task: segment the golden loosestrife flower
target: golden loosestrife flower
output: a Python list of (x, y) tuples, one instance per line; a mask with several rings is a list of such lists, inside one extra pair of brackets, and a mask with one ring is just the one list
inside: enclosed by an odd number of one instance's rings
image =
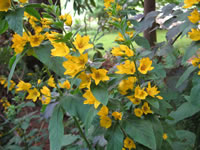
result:
[(118, 71), (117, 71), (114, 73), (121, 74), (131, 74), (129, 75), (133, 74), (132, 75), (134, 74), (136, 70), (135, 67), (135, 63), (129, 60), (126, 60), (124, 64), (121, 64), (117, 66)]
[(49, 18), (41, 18), (42, 29), (43, 28), (50, 28), (50, 26), (53, 22), (53, 20)]
[(82, 80), (81, 81), (81, 82), (79, 86), (80, 89), (86, 88), (90, 89), (91, 81), (91, 75), (89, 74), (84, 73), (86, 72), (81, 72), (79, 76), (77, 77)]
[(71, 15), (67, 13), (68, 14), (66, 14), (59, 16), (60, 19), (64, 21), (66, 22), (64, 23), (68, 26), (71, 26), (72, 24), (72, 19)]
[(121, 45), (118, 47), (114, 47), (111, 52), (113, 56), (126, 56), (130, 57), (134, 55), (134, 54), (133, 50), (129, 49), (129, 47), (125, 45)]
[(117, 112), (113, 112), (112, 115), (115, 119), (116, 120), (121, 120), (122, 118), (122, 113), (120, 112), (121, 113)]
[(112, 124), (112, 120), (107, 116), (101, 116), (100, 119), (100, 126), (106, 128), (110, 128)]
[(122, 80), (119, 84), (118, 88), (120, 92), (120, 94), (125, 95), (126, 95), (128, 90), (130, 89), (131, 91), (134, 87), (134, 83), (138, 80), (137, 79), (136, 77), (129, 77), (126, 79)]
[(133, 104), (138, 105), (141, 103), (141, 100), (137, 98), (136, 99), (134, 95), (131, 96), (127, 96), (127, 97)]
[(69, 51), (70, 51), (68, 47), (65, 43), (59, 42), (60, 43), (55, 43), (53, 44), (54, 48), (54, 49), (51, 50), (51, 54), (52, 56), (65, 57), (67, 54), (68, 56)]
[(130, 149), (128, 150), (135, 149), (136, 149), (136, 146), (133, 140), (128, 137), (126, 137), (124, 141), (124, 147)]
[(152, 61), (148, 58), (150, 57), (145, 57), (147, 58), (141, 58), (143, 59), (139, 60), (140, 64), (139, 69), (138, 67), (139, 72), (143, 74), (147, 74), (147, 72), (152, 70), (155, 68), (153, 67), (152, 66)]
[(195, 23), (199, 22), (200, 18), (200, 14), (197, 9), (194, 9), (192, 13), (190, 15), (192, 16), (188, 16), (188, 18), (191, 22), (195, 24)]
[(0, 11), (8, 11), (8, 10), (11, 6), (11, 0), (0, 0)]
[(111, 3), (114, 3), (116, 1), (114, 0), (104, 0), (104, 5), (106, 10), (107, 9), (111, 7)]
[(77, 34), (75, 41), (73, 43), (76, 48), (79, 52), (81, 54), (87, 49), (94, 47), (93, 46), (92, 44), (89, 44), (89, 36), (83, 36), (82, 38), (80, 34)]
[(83, 95), (84, 99), (85, 97), (86, 99), (84, 102), (84, 104), (94, 104), (94, 108), (97, 109), (100, 104), (100, 103), (94, 96), (90, 90), (87, 90)]
[(0, 84), (3, 85), (6, 83), (6, 78), (2, 76), (0, 76)]
[(109, 111), (108, 107), (106, 106), (102, 106), (100, 110), (97, 114), (100, 116), (107, 116)]
[(105, 81), (109, 80), (109, 77), (106, 75), (108, 71), (104, 69), (98, 69), (92, 68), (91, 71), (92, 69), (92, 74), (91, 75), (92, 79), (96, 80), (95, 81), (95, 84), (98, 85), (100, 81)]
[(134, 112), (137, 117), (141, 117), (143, 114), (143, 113), (142, 109), (138, 108), (136, 108), (135, 107)]
[(21, 4), (22, 3), (27, 3), (27, 0), (19, 0)]
[(162, 135), (163, 140), (167, 140), (168, 136), (166, 133), (163, 133), (163, 137)]
[(55, 89), (56, 86), (53, 76), (52, 76), (48, 79), (47, 83), (50, 87), (54, 87)]
[(40, 34), (36, 35), (31, 35), (29, 39), (30, 43), (30, 44), (32, 47), (36, 47), (40, 45), (44, 39), (44, 35)]
[(191, 32), (188, 32), (188, 34), (191, 40), (192, 39), (194, 41), (199, 41), (200, 39), (200, 30), (198, 29), (191, 29)]
[(14, 50), (16, 53), (17, 54), (22, 53), (23, 50), (25, 45), (26, 45), (27, 39), (25, 32), (22, 37), (18, 34), (16, 32), (13, 36), (12, 43), (13, 41), (12, 48), (14, 48)]
[(46, 104), (46, 105), (50, 103), (51, 99), (51, 93), (48, 87), (45, 86), (44, 85), (40, 91), (43, 95), (42, 96), (40, 99), (42, 102), (42, 104)]
[(33, 89), (29, 89), (28, 92), (29, 95), (25, 98), (27, 99), (30, 99), (34, 102), (36, 102), (37, 99), (40, 95), (39, 91), (35, 88)]
[(21, 80), (17, 85), (17, 90), (16, 88), (17, 93), (19, 91), (28, 91), (31, 87), (32, 85), (29, 83), (27, 83)]
[(134, 97), (142, 100), (146, 99), (146, 98), (148, 95), (147, 91), (146, 93), (144, 89), (145, 88), (141, 89), (139, 85), (135, 88), (135, 92)]
[(184, 2), (185, 6), (182, 8), (189, 8), (193, 6), (193, 5), (198, 3), (199, 1), (200, 3), (200, 0), (184, 0)]
[(160, 93), (161, 92), (156, 89), (159, 89), (155, 86), (151, 87), (151, 83), (149, 81), (148, 83), (147, 91), (148, 95), (150, 95), (152, 97), (156, 97), (154, 96)]
[[(16, 83), (12, 80), (10, 80), (10, 84), (9, 91), (10, 91), (15, 87)], [(4, 84), (4, 88), (6, 88), (8, 84), (8, 82), (7, 82)]]
[(145, 102), (142, 107), (142, 110), (145, 115), (149, 114), (150, 112), (152, 114), (153, 113), (149, 106), (148, 107), (148, 103), (146, 102)]
[(70, 89), (71, 86), (69, 81), (67, 80), (62, 83), (59, 83), (60, 88), (63, 88)]
[[(121, 42), (125, 41), (125, 39), (123, 35), (119, 32), (118, 33), (118, 37), (114, 40), (117, 41), (121, 41)], [(132, 38), (134, 34), (133, 35), (133, 31), (129, 31), (131, 32), (126, 32), (126, 35), (130, 37), (131, 38)]]

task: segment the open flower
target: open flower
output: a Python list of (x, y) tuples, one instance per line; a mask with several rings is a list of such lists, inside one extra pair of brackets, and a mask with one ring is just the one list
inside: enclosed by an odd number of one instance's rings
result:
[(0, 11), (8, 11), (8, 10), (11, 6), (11, 0), (0, 0)]
[(130, 75), (135, 73), (136, 69), (135, 71), (135, 63), (133, 61), (127, 60), (126, 60), (124, 64), (121, 64), (117, 66), (118, 71), (117, 71), (114, 73), (121, 74), (130, 74)]
[(28, 92), (29, 95), (25, 98), (27, 99), (30, 99), (34, 102), (36, 102), (37, 99), (40, 95), (39, 91), (35, 88), (33, 89), (29, 89)]
[(200, 39), (200, 30), (198, 29), (191, 29), (191, 32), (188, 32), (188, 34), (191, 40), (192, 39), (194, 41), (199, 41)]
[(145, 115), (149, 114), (150, 112), (152, 114), (153, 113), (149, 106), (148, 107), (148, 103), (146, 102), (145, 102), (142, 107), (142, 110)]
[(56, 86), (53, 76), (52, 76), (48, 79), (47, 83), (50, 87), (54, 87), (55, 89)]
[(120, 45), (119, 47), (114, 47), (111, 52), (113, 56), (126, 56), (130, 57), (134, 55), (133, 49), (132, 51), (128, 46), (124, 45)]
[(87, 90), (83, 95), (84, 99), (85, 97), (86, 99), (84, 102), (84, 104), (94, 104), (94, 108), (97, 109), (100, 104), (100, 103), (94, 96), (90, 90)]
[(69, 81), (67, 80), (62, 83), (59, 83), (60, 88), (63, 88), (70, 89), (71, 86)]
[(69, 49), (67, 45), (65, 43), (59, 42), (60, 43), (55, 43), (53, 44), (54, 48), (54, 49), (51, 50), (51, 55), (54, 56), (63, 57), (67, 55), (68, 55), (69, 51)]
[(50, 103), (51, 99), (51, 93), (48, 87), (45, 86), (44, 85), (40, 91), (43, 95), (42, 96), (40, 99), (42, 102), (42, 104), (46, 104), (46, 105)]
[(137, 117), (141, 117), (143, 114), (143, 113), (142, 109), (138, 108), (136, 108), (135, 107), (134, 112)]
[(109, 80), (109, 77), (106, 75), (108, 71), (104, 69), (98, 69), (92, 68), (92, 74), (91, 75), (92, 79), (96, 80), (95, 81), (95, 84), (98, 85), (100, 81), (104, 81)]
[(189, 8), (193, 6), (193, 5), (198, 3), (199, 1), (200, 3), (200, 0), (184, 0), (184, 5), (185, 3), (184, 8)]
[(112, 120), (107, 116), (101, 116), (100, 119), (100, 126), (106, 128), (110, 128), (112, 124)]
[(77, 77), (81, 79), (81, 82), (79, 86), (80, 89), (86, 88), (90, 89), (91, 81), (91, 79), (90, 74), (86, 74), (85, 72), (81, 72), (79, 76)]
[(135, 149), (136, 149), (136, 146), (133, 140), (128, 137), (126, 137), (124, 141), (124, 147), (130, 149), (128, 150)]
[(19, 91), (28, 91), (31, 87), (32, 85), (29, 83), (27, 83), (21, 80), (17, 85), (17, 90), (16, 88), (17, 93)]
[(149, 95), (148, 94), (144, 89), (145, 88), (141, 89), (139, 85), (135, 88), (135, 95), (134, 93), (135, 98), (137, 98), (142, 100), (147, 99), (145, 98)]
[(188, 18), (191, 22), (195, 24), (196, 23), (200, 20), (200, 14), (197, 9), (194, 9), (192, 13), (189, 14), (192, 16), (188, 16)]
[(66, 14), (59, 16), (60, 19), (64, 21), (66, 22), (64, 23), (68, 26), (71, 26), (72, 24), (72, 19), (71, 15), (67, 13), (68, 14)]
[(153, 67), (152, 66), (152, 61), (148, 58), (150, 57), (145, 57), (147, 58), (142, 58), (142, 59), (138, 61), (140, 61), (140, 65), (138, 69), (140, 73), (145, 74), (147, 74), (147, 72), (152, 70), (155, 68)]
[(44, 35), (40, 34), (36, 35), (31, 35), (29, 39), (30, 43), (31, 46), (34, 47), (39, 46), (44, 39)]
[(99, 116), (107, 116), (109, 111), (108, 107), (106, 106), (102, 106), (99, 112), (98, 113)]
[(122, 118), (122, 113), (120, 112), (113, 112), (112, 115), (115, 119), (116, 120), (121, 120)]

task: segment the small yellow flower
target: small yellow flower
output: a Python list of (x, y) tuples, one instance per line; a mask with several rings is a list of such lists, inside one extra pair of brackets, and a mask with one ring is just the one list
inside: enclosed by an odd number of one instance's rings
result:
[(8, 11), (8, 10), (11, 6), (11, 0), (0, 0), (0, 11)]
[(117, 112), (113, 112), (112, 115), (115, 119), (116, 120), (121, 120), (122, 118), (122, 113), (120, 112), (121, 113)]
[(100, 126), (106, 128), (110, 128), (112, 124), (112, 120), (107, 116), (101, 116), (100, 119)]
[(191, 22), (195, 24), (195, 23), (199, 22), (200, 18), (200, 14), (197, 9), (194, 9), (192, 13), (189, 14), (192, 16), (188, 16), (188, 18)]
[(22, 3), (27, 3), (27, 0), (18, 0)]
[(135, 107), (134, 112), (137, 117), (141, 117), (143, 114), (143, 113), (142, 109), (138, 108), (136, 108)]
[(39, 84), (43, 81), (41, 79), (38, 79), (37, 84)]
[(36, 35), (31, 35), (29, 39), (30, 43), (32, 47), (36, 47), (40, 45), (44, 39), (44, 35), (40, 34)]
[(185, 4), (183, 8), (189, 8), (193, 6), (193, 5), (198, 3), (199, 1), (200, 3), (200, 0), (184, 0), (184, 4)]
[(100, 103), (94, 96), (90, 90), (86, 90), (86, 91), (83, 95), (84, 99), (85, 97), (86, 99), (84, 102), (84, 104), (94, 104), (94, 108), (97, 109), (100, 104)]
[(126, 137), (124, 141), (124, 147), (130, 149), (128, 150), (135, 149), (136, 149), (136, 146), (133, 140), (128, 137)]
[(163, 140), (167, 140), (168, 136), (166, 133), (163, 133), (163, 137), (162, 135), (163, 139)]
[(200, 39), (200, 30), (198, 29), (191, 29), (191, 32), (188, 32), (188, 34), (191, 40), (192, 39), (194, 41), (199, 41)]
[(137, 80), (137, 78), (135, 77), (128, 77), (128, 78), (123, 80), (120, 82), (118, 87), (120, 94), (125, 95), (126, 95), (128, 90), (130, 89), (131, 91), (134, 87), (134, 85)]
[(111, 3), (114, 3), (116, 1), (114, 0), (104, 0), (104, 5), (106, 10), (107, 9), (111, 7)]
[(113, 56), (126, 56), (130, 57), (134, 55), (134, 54), (133, 50), (129, 49), (129, 47), (125, 45), (121, 45), (118, 47), (114, 47), (111, 52)]
[(47, 83), (50, 87), (54, 87), (55, 89), (56, 86), (53, 76), (52, 76), (48, 79)]
[(58, 17), (60, 18), (60, 19), (64, 21), (66, 22), (64, 23), (68, 26), (71, 26), (72, 24), (72, 18), (70, 14), (65, 14)]
[(152, 65), (152, 61), (148, 58), (150, 57), (145, 57), (147, 58), (142, 58), (142, 59), (138, 61), (140, 61), (140, 65), (138, 69), (140, 73), (145, 74), (147, 74), (147, 72), (152, 70), (155, 68), (150, 65)]
[(50, 103), (51, 99), (51, 93), (48, 87), (44, 86), (43, 87), (40, 91), (43, 95), (42, 96), (40, 99), (42, 102), (42, 104), (46, 104), (46, 105)]
[(148, 95), (147, 91), (146, 93), (144, 89), (145, 88), (141, 89), (139, 85), (135, 88), (135, 92), (134, 97), (142, 100), (146, 99), (146, 98)]
[(85, 72), (81, 72), (79, 76), (77, 77), (81, 79), (81, 82), (79, 86), (80, 89), (86, 88), (90, 89), (91, 82), (91, 78), (90, 74), (86, 74)]
[(0, 84), (3, 85), (6, 83), (6, 78), (5, 78), (2, 76), (0, 76)]
[(67, 80), (65, 81), (61, 84), (60, 82), (59, 85), (62, 89), (63, 88), (70, 89), (71, 86), (69, 81)]
[(91, 44), (89, 44), (89, 36), (83, 36), (82, 38), (80, 34), (77, 34), (75, 41), (73, 43), (76, 48), (79, 52), (80, 54), (84, 54), (82, 53), (87, 49), (91, 48), (94, 46)]
[(14, 50), (16, 53), (17, 54), (21, 53), (23, 51), (25, 44), (26, 46), (27, 38), (25, 32), (22, 37), (16, 33), (13, 35), (12, 43), (13, 41), (12, 48), (14, 48)]
[(141, 102), (141, 100), (137, 98), (136, 99), (134, 95), (131, 96), (127, 96), (128, 99), (132, 102), (134, 103), (132, 104), (139, 105)]
[(32, 85), (29, 83), (27, 83), (21, 80), (17, 85), (17, 90), (16, 88), (17, 93), (19, 91), (28, 91), (31, 87)]
[[(123, 35), (119, 32), (118, 33), (118, 37), (114, 40), (117, 41), (121, 41), (121, 42), (125, 41), (125, 39)], [(126, 32), (126, 33), (125, 37), (126, 35), (129, 36), (131, 38), (132, 38), (134, 34), (133, 35), (133, 31), (129, 31), (131, 32)]]
[[(9, 91), (10, 91), (15, 87), (16, 83), (12, 80), (10, 80), (10, 84)], [(8, 84), (8, 82), (7, 82), (4, 84), (4, 88), (6, 88)]]
[(63, 57), (67, 55), (68, 55), (69, 51), (70, 51), (68, 47), (65, 43), (59, 42), (60, 43), (55, 43), (53, 44), (54, 48), (54, 49), (51, 50), (51, 55), (54, 56)]
[(91, 75), (92, 79), (96, 80), (95, 81), (95, 84), (98, 85), (100, 81), (105, 81), (109, 80), (109, 77), (106, 75), (108, 71), (104, 69), (98, 69), (92, 68), (91, 71), (92, 69), (92, 74)]
[(109, 111), (110, 110), (106, 107), (108, 106), (102, 106), (100, 110), (97, 114), (100, 116), (107, 116)]
[(29, 89), (28, 92), (29, 95), (25, 98), (27, 99), (30, 99), (34, 102), (36, 102), (37, 99), (40, 95), (39, 91), (35, 88), (33, 89)]
[(156, 86), (151, 87), (151, 83), (149, 81), (148, 84), (147, 91), (148, 95), (152, 96), (150, 97), (156, 97), (154, 96), (160, 93), (160, 91), (158, 91)]
[(133, 74), (132, 75), (134, 74), (136, 70), (135, 69), (135, 63), (133, 61), (127, 60), (126, 60), (124, 64), (121, 64), (117, 66), (118, 71), (117, 71), (114, 73), (121, 74), (131, 74), (129, 75)]
[(149, 106), (148, 107), (148, 103), (146, 102), (145, 102), (142, 107), (142, 110), (145, 115), (149, 114), (150, 112), (152, 114), (153, 113)]
[(36, 26), (34, 27), (35, 33), (36, 35), (37, 33), (37, 35), (41, 33), (43, 29), (41, 26)]

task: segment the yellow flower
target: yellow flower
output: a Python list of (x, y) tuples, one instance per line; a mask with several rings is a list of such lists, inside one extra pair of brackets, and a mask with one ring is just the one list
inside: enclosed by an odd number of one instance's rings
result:
[(122, 95), (126, 95), (128, 90), (130, 89), (131, 91), (134, 87), (134, 83), (138, 80), (137, 79), (136, 77), (129, 77), (126, 79), (122, 80), (119, 84), (118, 88), (119, 90)]
[(126, 60), (124, 64), (121, 64), (117, 66), (118, 71), (117, 71), (114, 73), (121, 74), (134, 74), (136, 70), (135, 69), (135, 63), (129, 60)]
[(60, 18), (60, 19), (64, 21), (66, 22), (64, 23), (68, 26), (71, 26), (72, 24), (72, 18), (70, 14), (65, 14), (58, 17)]
[(70, 51), (68, 47), (65, 43), (59, 42), (60, 43), (55, 43), (53, 44), (54, 48), (54, 49), (51, 50), (51, 55), (54, 56), (63, 57), (67, 55), (68, 55), (69, 51)]
[(145, 102), (142, 107), (142, 110), (145, 115), (148, 115), (146, 114), (151, 113), (152, 114), (153, 113), (149, 106), (148, 107), (148, 103), (146, 102)]
[[(15, 87), (16, 83), (12, 80), (10, 80), (10, 84), (9, 91), (10, 91)], [(4, 85), (4, 88), (6, 88), (8, 84), (7, 81)]]
[(130, 149), (128, 150), (135, 149), (136, 149), (136, 146), (133, 140), (128, 137), (126, 137), (126, 139), (124, 141), (124, 147)]
[[(121, 42), (125, 41), (125, 39), (123, 35), (119, 32), (118, 33), (118, 37), (114, 40), (117, 41), (121, 41)], [(133, 31), (129, 31), (131, 32), (126, 32), (126, 36), (129, 36), (131, 39), (133, 36)]]
[(27, 41), (26, 34), (24, 33), (22, 37), (16, 33), (13, 35), (12, 43), (13, 41), (12, 48), (14, 48), (14, 50), (16, 53), (17, 54), (21, 53), (23, 51), (24, 47), (25, 46)]
[(18, 0), (22, 3), (26, 3), (28, 1), (26, 0)]
[(150, 57), (145, 57), (147, 58), (142, 58), (142, 59), (138, 61), (140, 61), (140, 65), (138, 69), (140, 73), (145, 74), (147, 74), (147, 72), (152, 70), (155, 68), (150, 65), (152, 65), (152, 61), (148, 58)]
[(21, 80), (17, 85), (17, 90), (16, 88), (17, 93), (19, 91), (28, 91), (31, 87), (32, 85), (29, 83), (27, 83)]
[(200, 39), (200, 30), (198, 29), (191, 29), (191, 32), (188, 32), (189, 37), (194, 41), (199, 41)]
[(184, 2), (185, 6), (182, 8), (189, 8), (193, 6), (193, 5), (198, 3), (199, 1), (200, 3), (200, 0), (184, 0)]
[(38, 79), (37, 84), (39, 84), (43, 81), (41, 79)]
[(90, 90), (87, 90), (83, 95), (84, 99), (85, 97), (86, 99), (84, 102), (84, 104), (94, 104), (94, 108), (97, 109), (100, 104), (100, 103), (94, 96)]
[(109, 77), (106, 75), (108, 71), (104, 69), (98, 69), (92, 68), (91, 71), (92, 69), (92, 74), (91, 75), (92, 79), (96, 80), (95, 81), (95, 84), (98, 85), (100, 81), (105, 81), (109, 80)]
[(111, 3), (114, 3), (116, 1), (114, 0), (104, 0), (104, 3), (105, 9), (109, 9), (107, 8), (111, 7)]
[(141, 117), (143, 114), (143, 110), (139, 108), (135, 108), (134, 111), (134, 112), (137, 117)]
[(151, 84), (152, 83), (148, 82), (147, 92), (149, 96), (150, 95), (152, 97), (156, 97), (154, 96), (160, 93), (160, 91), (158, 91), (156, 86), (152, 87), (151, 88)]
[(0, 83), (1, 85), (5, 84), (6, 80), (7, 79), (2, 76), (0, 76)]
[(53, 22), (53, 20), (48, 18), (41, 18), (42, 29), (43, 28), (50, 28), (50, 26)]
[(37, 35), (41, 33), (43, 29), (41, 29), (43, 28), (39, 26), (35, 26), (34, 31), (35, 29), (35, 34), (37, 34)]
[(188, 18), (191, 22), (195, 24), (196, 23), (200, 20), (200, 15), (197, 9), (194, 9), (192, 13), (189, 14), (192, 16), (188, 16)]
[(138, 105), (141, 103), (141, 100), (137, 98), (134, 97), (134, 95), (130, 96), (127, 96), (127, 97), (133, 104)]
[(82, 54), (85, 50), (93, 47), (93, 45), (91, 44), (89, 44), (89, 36), (83, 36), (82, 38), (80, 34), (77, 34), (75, 41), (73, 43), (76, 48), (77, 50), (78, 48), (79, 53)]
[(0, 0), (0, 11), (8, 11), (8, 10), (11, 6), (11, 0)]
[(200, 62), (200, 60), (199, 55), (198, 57), (194, 57), (191, 61), (192, 64), (195, 68)]
[(53, 76), (52, 76), (48, 79), (47, 83), (50, 87), (54, 87), (55, 89), (56, 86)]
[(134, 55), (134, 54), (133, 50), (129, 49), (129, 47), (125, 45), (121, 45), (118, 47), (114, 47), (111, 52), (113, 56), (126, 56), (130, 57)]
[(90, 75), (85, 73), (86, 72), (81, 72), (79, 76), (77, 77), (81, 79), (81, 82), (79, 86), (80, 89), (86, 88), (90, 89), (91, 81), (91, 76)]
[(58, 38), (59, 34), (60, 33), (54, 32), (51, 31), (51, 33), (46, 32), (45, 34), (44, 34), (46, 38), (50, 41), (52, 45), (57, 42), (54, 41)]
[(101, 116), (100, 119), (100, 126), (106, 128), (110, 128), (112, 124), (112, 120), (107, 116)]
[(135, 98), (137, 98), (143, 100), (148, 96), (147, 92), (144, 91), (144, 87), (142, 90), (139, 85), (135, 88), (135, 95), (134, 93)]
[(110, 110), (106, 107), (108, 106), (102, 106), (100, 110), (97, 114), (100, 116), (107, 116), (109, 111)]
[(46, 104), (46, 105), (50, 103), (51, 99), (51, 93), (48, 87), (44, 86), (43, 87), (40, 91), (43, 95), (42, 96), (40, 99), (42, 102), (42, 104)]
[(121, 120), (122, 118), (122, 113), (120, 112), (121, 113), (117, 112), (113, 112), (112, 115), (115, 119), (116, 120)]
[(67, 80), (65, 81), (61, 84), (60, 82), (59, 85), (62, 89), (63, 88), (70, 89), (71, 86), (69, 81)]
[(160, 100), (164, 99), (162, 98), (164, 97), (157, 95), (159, 96), (155, 96)]
[(168, 136), (166, 133), (163, 133), (163, 137), (162, 135), (163, 140), (167, 140)]
[(25, 98), (27, 99), (30, 99), (34, 102), (36, 102), (37, 99), (40, 95), (39, 91), (35, 88), (33, 89), (29, 89), (28, 92), (29, 95)]
[(44, 35), (40, 34), (36, 35), (31, 35), (29, 39), (31, 46), (34, 47), (39, 46), (44, 39)]

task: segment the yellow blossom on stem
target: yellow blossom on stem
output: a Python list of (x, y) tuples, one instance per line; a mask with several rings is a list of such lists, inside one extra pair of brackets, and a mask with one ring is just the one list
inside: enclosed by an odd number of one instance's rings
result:
[(56, 86), (53, 76), (52, 76), (48, 79), (47, 83), (50, 87), (54, 87), (55, 89)]
[(128, 90), (130, 89), (131, 91), (134, 87), (134, 83), (138, 80), (137, 79), (136, 77), (128, 77), (128, 78), (123, 80), (119, 83), (118, 88), (120, 92), (120, 94), (125, 95), (126, 95)]
[(191, 29), (191, 32), (188, 32), (188, 34), (191, 40), (192, 39), (194, 41), (199, 41), (200, 39), (200, 30), (198, 29)]
[(0, 76), (0, 84), (3, 85), (6, 83), (6, 78), (5, 78), (2, 76)]
[(12, 48), (14, 48), (14, 50), (16, 53), (17, 54), (22, 53), (23, 49), (24, 51), (24, 45), (25, 47), (27, 40), (25, 32), (22, 37), (18, 34), (16, 32), (13, 36), (12, 43), (13, 41)]
[(40, 45), (44, 39), (44, 35), (40, 34), (36, 35), (31, 35), (29, 39), (30, 43), (30, 44), (32, 47), (36, 47)]
[(0, 0), (0, 11), (8, 11), (8, 10), (11, 6), (11, 0)]
[(141, 117), (143, 114), (143, 110), (139, 108), (135, 108), (134, 111), (134, 112), (137, 117)]
[(66, 22), (64, 23), (68, 26), (71, 26), (72, 24), (72, 19), (71, 15), (67, 13), (68, 14), (66, 14), (59, 16), (60, 19), (64, 21)]
[(100, 119), (100, 126), (106, 128), (110, 128), (112, 124), (112, 120), (107, 116), (101, 116)]
[(150, 112), (152, 114), (153, 113), (149, 106), (148, 107), (148, 103), (146, 102), (145, 102), (142, 107), (142, 110), (145, 115), (149, 114)]
[(149, 96), (154, 97), (156, 97), (154, 96), (160, 93), (161, 92), (156, 89), (159, 89), (155, 86), (151, 87), (151, 83), (149, 81), (148, 83), (147, 92)]
[(115, 119), (116, 120), (121, 120), (122, 118), (122, 113), (120, 112), (113, 112), (112, 115)]
[(62, 88), (70, 89), (71, 86), (69, 81), (67, 80), (62, 83), (59, 83), (59, 86)]
[(94, 96), (90, 90), (87, 90), (83, 95), (84, 99), (85, 97), (86, 99), (84, 102), (84, 104), (94, 104), (94, 108), (97, 109), (100, 104), (100, 103)]
[(109, 77), (106, 75), (108, 71), (104, 69), (97, 69), (93, 68), (91, 69), (92, 71), (91, 75), (92, 79), (96, 80), (95, 81), (95, 84), (98, 85), (100, 81), (105, 81), (109, 80)]
[(51, 99), (51, 93), (48, 87), (45, 86), (44, 85), (40, 91), (43, 95), (42, 96), (40, 99), (42, 102), (42, 104), (46, 104), (46, 105), (50, 103)]
[(121, 64), (117, 66), (118, 71), (117, 71), (114, 73), (121, 74), (131, 74), (129, 75), (133, 74), (132, 75), (134, 74), (136, 70), (135, 67), (135, 63), (133, 61), (127, 60), (123, 63), (125, 64)]
[(189, 14), (192, 16), (188, 16), (188, 18), (191, 22), (195, 24), (195, 23), (199, 22), (200, 18), (200, 14), (197, 9), (194, 9), (192, 13)]
[(28, 92), (29, 95), (25, 98), (27, 99), (30, 99), (34, 102), (36, 102), (37, 99), (40, 95), (39, 91), (35, 88), (33, 89), (29, 89)]
[(65, 61), (64, 63), (63, 61), (63, 66), (66, 70), (64, 73), (64, 75), (68, 75), (73, 77), (81, 71), (82, 71), (83, 67), (82, 69), (82, 66), (80, 66), (71, 61)]
[(147, 72), (152, 70), (155, 68), (153, 67), (152, 66), (152, 61), (148, 58), (150, 57), (145, 57), (147, 58), (142, 58), (140, 61), (139, 59), (140, 65), (138, 69), (139, 72), (143, 74), (147, 74)]
[[(125, 39), (123, 35), (119, 32), (118, 33), (118, 37), (114, 40), (117, 41), (121, 41), (121, 42), (125, 41)], [(130, 37), (131, 39), (133, 36), (133, 31), (129, 31), (131, 32), (126, 32), (126, 35)]]
[(29, 83), (27, 83), (21, 80), (17, 85), (17, 90), (16, 88), (17, 93), (19, 91), (28, 91), (31, 87), (32, 85)]
[(133, 104), (138, 105), (141, 103), (141, 100), (137, 98), (136, 99), (134, 95), (131, 96), (127, 96), (127, 97)]
[(64, 43), (62, 42), (58, 42), (60, 43), (55, 43), (53, 44), (54, 48), (54, 49), (51, 50), (51, 54), (52, 56), (65, 57), (67, 54), (68, 56), (69, 51), (70, 51), (68, 46)]
[(129, 49), (129, 47), (125, 45), (121, 45), (118, 47), (114, 47), (111, 52), (113, 56), (126, 56), (130, 57), (134, 55), (134, 54), (133, 50)]
[(36, 35), (37, 33), (37, 35), (41, 33), (43, 29), (42, 28), (41, 26), (36, 26), (34, 27), (35, 33)]
[(163, 133), (163, 137), (162, 135), (163, 140), (167, 140), (168, 136), (167, 133)]
[(185, 4), (183, 8), (189, 8), (198, 3), (199, 1), (200, 3), (200, 0), (184, 0), (184, 4)]
[(124, 141), (124, 147), (130, 149), (128, 150), (135, 149), (136, 149), (136, 146), (133, 140), (128, 137), (126, 137)]
[(42, 29), (43, 28), (50, 28), (50, 26), (53, 22), (53, 20), (49, 18), (41, 18)]
[(37, 84), (39, 84), (43, 81), (41, 79), (38, 79)]
[(80, 34), (77, 34), (75, 41), (73, 43), (76, 48), (79, 52), (81, 54), (87, 49), (94, 47), (93, 46), (92, 44), (89, 44), (89, 36), (83, 36), (82, 38)]
[(27, 0), (18, 0), (22, 3), (27, 3)]
[(141, 89), (139, 85), (135, 88), (135, 92), (134, 97), (142, 100), (147, 99), (145, 98), (149, 95), (148, 94), (144, 89), (145, 88)]
[(104, 5), (106, 10), (107, 9), (111, 7), (111, 3), (114, 3), (116, 1), (114, 0), (104, 0)]
[(90, 74), (86, 74), (85, 72), (81, 72), (79, 76), (77, 77), (81, 79), (81, 82), (79, 86), (80, 89), (86, 88), (90, 89), (91, 82), (91, 78)]
[(107, 116), (109, 111), (108, 107), (106, 106), (102, 106), (100, 110), (97, 114), (100, 116)]
[[(16, 83), (12, 80), (10, 80), (10, 84), (9, 91), (10, 91), (15, 87)], [(6, 88), (8, 84), (8, 82), (7, 82), (4, 84), (4, 88)]]

